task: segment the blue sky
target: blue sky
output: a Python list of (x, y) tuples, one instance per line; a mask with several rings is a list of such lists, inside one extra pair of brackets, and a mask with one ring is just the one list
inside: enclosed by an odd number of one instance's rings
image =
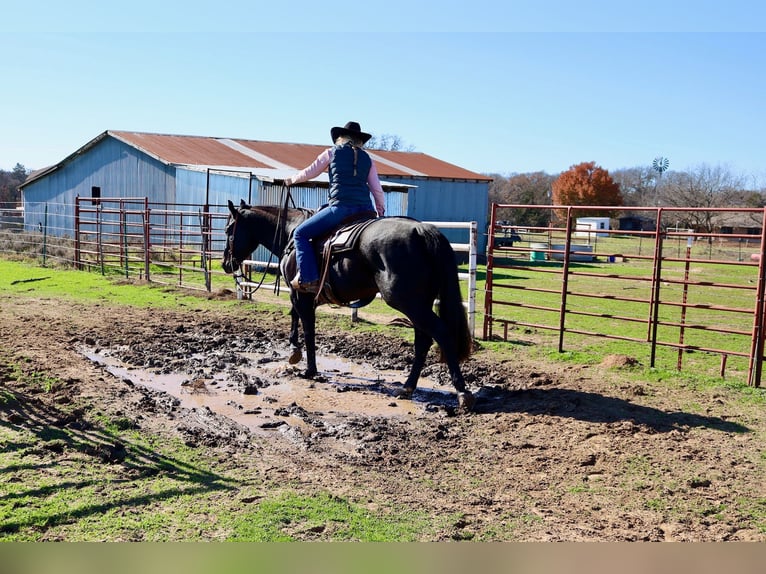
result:
[(5, 30), (14, 22), (18, 32), (0, 34), (0, 169), (10, 169), (18, 162), (33, 170), (57, 162), (107, 129), (324, 144), (329, 142), (329, 128), (353, 119), (373, 134), (394, 134), (419, 151), (481, 173), (560, 172), (581, 161), (594, 161), (609, 170), (650, 164), (657, 155), (669, 158), (671, 170), (691, 169), (702, 164), (724, 166), (759, 186), (766, 186), (766, 96), (766, 8), (751, 2), (637, 2), (624, 7), (613, 1), (476, 1), (300, 2), (168, 2), (92, 3), (75, 0), (52, 7), (39, 1), (13, 2), (2, 10)]

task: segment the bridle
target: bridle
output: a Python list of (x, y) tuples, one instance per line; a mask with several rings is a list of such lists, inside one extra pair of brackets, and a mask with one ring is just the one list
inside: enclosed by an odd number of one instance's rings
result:
[[(288, 204), (292, 204), (292, 208), (296, 206), (289, 188), (283, 184), (281, 192), (283, 199), (280, 203), (280, 209), (272, 243), (274, 250), (270, 251), (270, 255), (260, 280), (253, 290), (257, 291), (264, 282), (270, 265), (274, 257), (280, 259), (287, 245), (288, 238), (283, 246), (281, 238), (286, 236)], [(239, 218), (232, 215), (232, 223), (227, 226), (227, 244), (232, 271), (238, 293), (242, 291), (242, 282), (246, 279), (242, 270), (242, 262), (234, 257), (234, 240), (236, 232), (236, 226)], [(277, 265), (277, 270), (274, 290), (278, 295), (280, 287), (281, 266)], [(276, 251), (280, 255), (275, 255)]]
[(227, 242), (227, 247), (229, 255), (229, 259), (231, 263), (233, 272), (241, 271), (241, 262), (236, 259), (234, 255), (234, 240), (238, 218), (232, 215), (231, 216), (232, 222), (226, 226)]

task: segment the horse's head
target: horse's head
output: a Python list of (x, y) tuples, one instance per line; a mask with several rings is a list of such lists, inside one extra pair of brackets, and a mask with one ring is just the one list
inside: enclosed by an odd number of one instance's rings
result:
[(257, 247), (257, 243), (253, 244), (252, 235), (249, 231), (249, 225), (248, 218), (249, 214), (248, 207), (243, 201), (238, 209), (229, 199), (228, 204), (230, 215), (225, 229), (226, 237), (226, 242), (223, 253), (222, 266), (226, 273), (234, 273), (240, 269), (242, 263), (252, 252)]

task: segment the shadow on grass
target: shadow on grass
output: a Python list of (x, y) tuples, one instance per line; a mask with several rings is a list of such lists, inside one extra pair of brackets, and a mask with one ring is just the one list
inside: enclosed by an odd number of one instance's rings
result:
[[(127, 440), (83, 419), (83, 411), (77, 409), (68, 413), (46, 404), (34, 395), (13, 390), (4, 394), (5, 400), (0, 403), (0, 429), (30, 433), (35, 439), (4, 443), (0, 453), (17, 451), (40, 462), (11, 465), (0, 468), (0, 478), (19, 471), (40, 470), (57, 466), (60, 461), (71, 458), (73, 453), (82, 458), (82, 464), (92, 467), (86, 469), (82, 480), (68, 480), (46, 485), (37, 485), (0, 495), (0, 504), (25, 506), (25, 501), (32, 499), (43, 501), (48, 498), (57, 496), (77, 500), (79, 490), (108, 482), (107, 496), (108, 502), (101, 500), (75, 508), (60, 509), (60, 505), (51, 505), (47, 512), (43, 502), (40, 509), (19, 513), (18, 518), (0, 522), (0, 536), (30, 529), (37, 531), (96, 515), (101, 515), (113, 509), (147, 507), (175, 497), (238, 489), (238, 482), (162, 453), (136, 441)], [(113, 496), (122, 485), (130, 485), (126, 496)], [(103, 465), (109, 478), (99, 477), (99, 465)], [(155, 477), (162, 480), (154, 484), (141, 484), (142, 481), (150, 481)], [(82, 500), (94, 494), (84, 494)], [(55, 480), (48, 475), (47, 482)], [(130, 494), (140, 490), (140, 494)]]

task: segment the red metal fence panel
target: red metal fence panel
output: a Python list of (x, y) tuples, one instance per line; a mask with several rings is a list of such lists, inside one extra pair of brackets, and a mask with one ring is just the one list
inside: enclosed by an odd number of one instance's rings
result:
[[(748, 384), (759, 387), (763, 359), (765, 210), (752, 208), (618, 208), (623, 217), (643, 222), (638, 228), (622, 229), (613, 224), (615, 207), (548, 206), (493, 204), (488, 243), (483, 338), (491, 339), (495, 325), (503, 325), (503, 338), (507, 340), (510, 327), (557, 331), (559, 352), (563, 351), (567, 333), (647, 344), (650, 350), (650, 366), (655, 366), (657, 347), (677, 348), (677, 366), (680, 370), (685, 353), (698, 352), (720, 354), (722, 375), (729, 356), (747, 358)], [(522, 226), (516, 223), (527, 219), (523, 215), (531, 209), (547, 214), (547, 226)], [(681, 226), (683, 221), (710, 221), (708, 230)], [(738, 226), (719, 223), (737, 221)]]

